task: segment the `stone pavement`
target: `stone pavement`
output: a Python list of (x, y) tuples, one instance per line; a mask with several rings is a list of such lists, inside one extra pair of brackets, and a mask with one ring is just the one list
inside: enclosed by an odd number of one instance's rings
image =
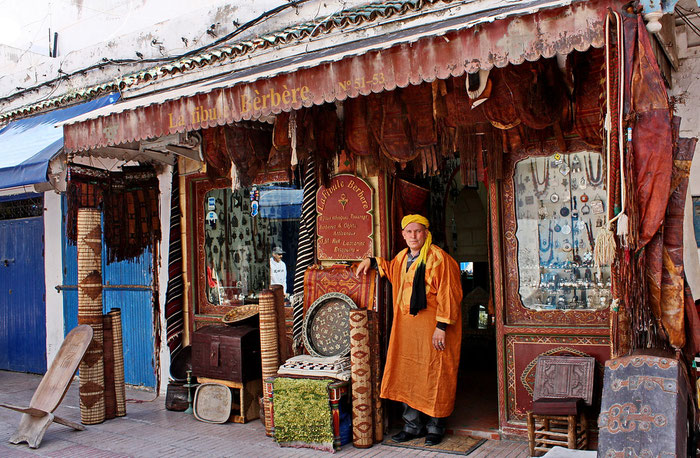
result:
[[(0, 457), (30, 457), (35, 456), (58, 457), (175, 457), (179, 456), (218, 457), (245, 457), (330, 456), (326, 453), (307, 449), (281, 448), (270, 438), (266, 436), (261, 422), (257, 420), (244, 424), (210, 424), (198, 421), (191, 415), (165, 410), (163, 396), (154, 399), (154, 393), (135, 389), (127, 388), (127, 416), (110, 420), (98, 425), (87, 426), (85, 431), (74, 431), (67, 427), (53, 423), (46, 433), (39, 449), (32, 450), (26, 444), (12, 445), (7, 441), (18, 425), (21, 414), (7, 409), (0, 409)], [(24, 406), (28, 404), (41, 377), (37, 375), (0, 371), (0, 402), (10, 404)], [(334, 456), (363, 457), (448, 456), (440, 453), (379, 445), (366, 449), (358, 449), (349, 444)], [(523, 441), (499, 441), (489, 440), (469, 456), (474, 458), (493, 457), (511, 458), (527, 456), (527, 444)], [(78, 384), (75, 380), (56, 414), (70, 420), (79, 422)]]

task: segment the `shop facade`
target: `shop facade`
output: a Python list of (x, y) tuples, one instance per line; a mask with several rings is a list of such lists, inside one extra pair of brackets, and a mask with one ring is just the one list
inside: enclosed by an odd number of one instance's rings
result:
[[(403, 27), (395, 27), (368, 38), (357, 28), (343, 31), (355, 39), (329, 48), (315, 43), (315, 49), (302, 54), (291, 50), (273, 63), (246, 68), (209, 81), (133, 99), (72, 120), (64, 126), (67, 150), (79, 154), (167, 137), (188, 138), (190, 153), (177, 159), (182, 252), (184, 343), (197, 328), (216, 322), (234, 306), (246, 303), (269, 285), (269, 261), (273, 248), (282, 248), (295, 324), (302, 312), (303, 283), (295, 277), (304, 250), (311, 246), (311, 262), (326, 265), (360, 260), (359, 251), (342, 248), (358, 234), (353, 226), (319, 238), (319, 208), (323, 193), (308, 192), (314, 187), (329, 190), (348, 173), (369, 188), (370, 212), (361, 206), (338, 218), (370, 214), (371, 254), (390, 258), (401, 248), (397, 222), (404, 213), (421, 212), (430, 218), (434, 240), (460, 262), (465, 298), (462, 311), (465, 334), (460, 372), (464, 392), (475, 372), (493, 388), (492, 427), (504, 434), (524, 434), (526, 412), (531, 408), (535, 362), (539, 355), (594, 356), (600, 374), (605, 361), (639, 345), (633, 340), (621, 345), (618, 332), (625, 327), (619, 306), (631, 308), (620, 270), (619, 247), (617, 264), (596, 266), (594, 246), (625, 205), (624, 157), (619, 165), (625, 104), (643, 100), (628, 87), (632, 75), (645, 76), (649, 91), (663, 90), (658, 68), (633, 68), (647, 32), (637, 13), (612, 0), (584, 2), (532, 2), (489, 9), (459, 4), (445, 13), (430, 4)], [(466, 429), (479, 407), (459, 394), (452, 427)], [(379, 284), (376, 305), (386, 331), (391, 319), (390, 296)], [(664, 221), (658, 206), (632, 223), (653, 226), (651, 220)], [(671, 117), (660, 118), (661, 131), (671, 133)], [(327, 238), (340, 254), (327, 254)], [(670, 341), (670, 347), (683, 348), (685, 343)], [(476, 353), (491, 355), (483, 360), (474, 359)], [(293, 339), (301, 338), (295, 325)]]

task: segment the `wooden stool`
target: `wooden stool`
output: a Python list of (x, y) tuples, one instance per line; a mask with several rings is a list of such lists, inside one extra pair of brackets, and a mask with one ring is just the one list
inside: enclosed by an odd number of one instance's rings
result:
[(261, 379), (253, 380), (245, 383), (202, 377), (197, 377), (198, 383), (216, 383), (221, 384), (239, 391), (239, 401), (237, 406), (234, 400), (232, 404), (232, 411), (237, 409), (240, 415), (232, 415), (232, 421), (236, 423), (245, 423), (251, 420), (259, 418), (259, 411), (258, 398), (262, 393), (262, 383)]
[(592, 402), (594, 357), (572, 357), (540, 356), (537, 362), (533, 400), (533, 408), (527, 415), (528, 438), (530, 456), (538, 456), (557, 445), (571, 449), (587, 449), (589, 440), (587, 420), (583, 409)]
[(589, 441), (587, 420), (583, 410), (583, 401), (579, 399), (565, 399), (559, 400), (541, 399), (533, 403), (533, 410), (528, 412), (527, 421), (530, 456), (539, 456), (535, 453), (545, 453), (554, 446), (559, 446), (571, 449), (586, 449)]

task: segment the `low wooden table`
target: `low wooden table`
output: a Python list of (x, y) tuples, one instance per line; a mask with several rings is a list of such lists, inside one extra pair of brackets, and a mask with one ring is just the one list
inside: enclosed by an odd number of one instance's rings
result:
[[(259, 418), (259, 406), (257, 400), (262, 393), (262, 383), (261, 379), (254, 380), (244, 383), (225, 380), (202, 377), (197, 377), (199, 384), (208, 383), (216, 383), (221, 384), (239, 391), (239, 401), (238, 406), (239, 415), (233, 414), (232, 421), (236, 423), (245, 423), (251, 420)], [(232, 404), (232, 411), (235, 410), (236, 404)]]
[[(339, 380), (332, 381), (333, 379), (322, 377), (283, 375), (278, 377), (303, 378), (311, 378), (326, 379), (331, 382), (328, 386), (328, 392), (332, 418), (333, 432), (334, 442), (333, 446), (336, 451), (341, 449), (340, 428), (340, 401), (342, 397), (349, 394), (350, 386), (350, 382)], [(272, 407), (270, 410), (270, 418), (265, 418), (266, 423), (270, 421), (270, 429), (274, 432), (274, 394), (273, 383), (277, 376), (265, 378), (264, 385), (264, 393), (265, 399)]]

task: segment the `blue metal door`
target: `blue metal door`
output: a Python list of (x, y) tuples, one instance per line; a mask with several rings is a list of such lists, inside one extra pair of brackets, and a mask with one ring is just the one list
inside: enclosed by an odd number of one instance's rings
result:
[(46, 328), (44, 259), (43, 254), (43, 237), (44, 231), (43, 216), (14, 219), (0, 220), (0, 369), (23, 372), (42, 373), (46, 372)]
[[(103, 297), (103, 312), (107, 313), (113, 308), (121, 308), (125, 379), (126, 384), (155, 387), (154, 356), (155, 351), (153, 318), (153, 288), (152, 255), (149, 250), (133, 262), (125, 261), (106, 264), (107, 258), (103, 242)], [(77, 247), (70, 244), (64, 234), (63, 243), (64, 272), (63, 276), (64, 320), (66, 334), (77, 325), (78, 296), (77, 291)]]

